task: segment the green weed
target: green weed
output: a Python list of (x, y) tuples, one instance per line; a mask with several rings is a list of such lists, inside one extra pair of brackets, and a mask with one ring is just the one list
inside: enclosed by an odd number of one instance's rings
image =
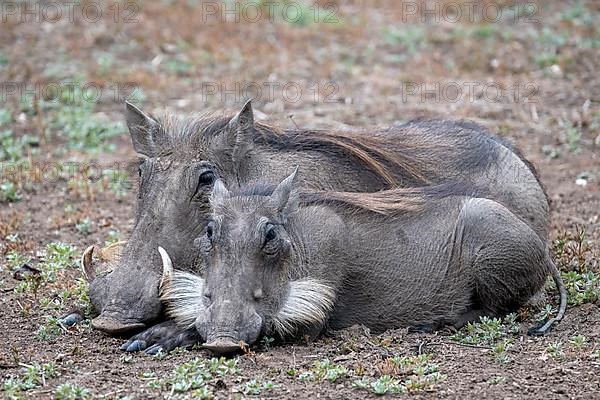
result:
[(69, 383), (65, 383), (58, 386), (57, 387), (54, 392), (54, 396), (56, 400), (86, 400), (92, 398), (89, 389), (73, 384)]
[(269, 381), (261, 381), (256, 379), (252, 379), (245, 384), (243, 391), (244, 394), (249, 395), (258, 395), (264, 392), (273, 390), (277, 386), (273, 382)]
[(504, 319), (496, 318), (491, 318), (486, 316), (480, 317), (480, 321), (476, 323), (469, 323), (463, 328), (451, 337), (454, 340), (461, 343), (475, 345), (486, 345), (490, 346), (496, 344), (501, 340), (506, 339), (513, 335), (518, 334), (520, 330), (520, 325), (516, 321), (517, 315), (513, 313), (508, 315)]
[(334, 382), (340, 379), (347, 377), (349, 372), (346, 367), (337, 365), (333, 363), (327, 359), (323, 359), (325, 360), (318, 361), (314, 363), (310, 370), (299, 375), (298, 379), (301, 381), (320, 381), (327, 380), (331, 382)]

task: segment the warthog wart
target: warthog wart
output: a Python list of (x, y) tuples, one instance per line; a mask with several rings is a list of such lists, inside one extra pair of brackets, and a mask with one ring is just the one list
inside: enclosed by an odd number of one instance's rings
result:
[(127, 103), (127, 121), (134, 148), (141, 156), (137, 209), (133, 229), (117, 264), (109, 274), (96, 275), (90, 263), (84, 270), (90, 284), (90, 297), (98, 315), (92, 322), (93, 327), (111, 334), (126, 333), (148, 327), (164, 318), (158, 290), (162, 268), (157, 246), (163, 246), (179, 269), (192, 270), (201, 262), (200, 253), (193, 247), (193, 241), (204, 229), (209, 212), (208, 197), (217, 178), (223, 179), (229, 186), (258, 181), (278, 182), (290, 173), (293, 165), (302, 166), (301, 187), (348, 192), (375, 192), (387, 189), (435, 185), (450, 181), (466, 181), (486, 189), (486, 196), (503, 205), (535, 231), (542, 240), (547, 240), (549, 220), (549, 204), (532, 166), (506, 142), (490, 134), (481, 126), (466, 121), (418, 120), (384, 129), (351, 131), (280, 129), (255, 120), (249, 101), (236, 115), (207, 115), (196, 117), (179, 118), (172, 115), (156, 118)]

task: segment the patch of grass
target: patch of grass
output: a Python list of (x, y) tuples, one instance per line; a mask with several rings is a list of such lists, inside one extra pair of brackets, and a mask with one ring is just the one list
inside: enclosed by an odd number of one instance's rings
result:
[(3, 383), (3, 389), (5, 398), (10, 399), (20, 399), (25, 398), (24, 392), (42, 386), (46, 386), (46, 379), (57, 377), (59, 374), (53, 362), (43, 363), (34, 362), (30, 364), (21, 364), (22, 367), (20, 376), (9, 376)]
[(431, 354), (421, 354), (421, 355), (409, 357), (401, 357), (395, 356), (384, 361), (380, 369), (383, 373), (379, 378), (375, 379), (361, 378), (353, 382), (353, 387), (370, 391), (375, 394), (379, 395), (410, 392), (414, 393), (432, 390), (436, 384), (443, 380), (442, 376), (437, 365), (431, 362), (432, 358)]
[(557, 313), (557, 309), (550, 304), (546, 304), (535, 316), (535, 320), (538, 322), (542, 322), (547, 320)]
[(73, 384), (69, 383), (65, 383), (58, 386), (57, 387), (54, 392), (54, 398), (57, 400), (84, 400), (91, 399), (92, 397), (89, 389)]
[(593, 272), (579, 273), (575, 271), (572, 271), (560, 274), (568, 291), (568, 304), (577, 306), (586, 303), (594, 302), (600, 299), (600, 278)]
[(577, 228), (574, 232), (568, 231), (559, 234), (553, 243), (553, 251), (555, 255), (556, 263), (568, 292), (568, 305), (580, 305), (584, 303), (594, 302), (600, 299), (600, 276), (596, 273), (598, 264), (598, 258), (588, 240), (584, 228)]
[(480, 317), (480, 321), (476, 323), (469, 323), (450, 338), (461, 343), (475, 345), (484, 345), (491, 346), (496, 344), (500, 341), (509, 338), (514, 335), (519, 333), (520, 329), (520, 324), (516, 322), (517, 314), (511, 313), (502, 319), (498, 318), (491, 318), (486, 316)]
[[(16, 136), (11, 129), (8, 129), (0, 132), (0, 161), (13, 162), (22, 162), (26, 156), (29, 149), (32, 155), (38, 154), (39, 150), (35, 147), (31, 147), (37, 145), (37, 140), (28, 135)], [(0, 113), (0, 122), (2, 122), (2, 116)]]
[(0, 108), (0, 127), (2, 127), (12, 122), (12, 115), (10, 111), (4, 108)]
[(580, 349), (584, 347), (588, 344), (587, 338), (583, 335), (578, 335), (574, 336), (569, 339), (569, 343), (575, 348)]
[(399, 25), (397, 26), (388, 26), (383, 31), (383, 38), (386, 43), (396, 46), (401, 46), (404, 50), (404, 56), (407, 57), (415, 54), (426, 46), (427, 38), (426, 34), (427, 32), (423, 26), (415, 25)]
[(4, 202), (11, 203), (21, 200), (22, 196), (17, 185), (12, 182), (8, 181), (0, 184), (0, 202)]
[(556, 259), (557, 267), (562, 271), (576, 271), (581, 273), (593, 271), (598, 263), (597, 258), (587, 238), (587, 234), (583, 228), (578, 228), (574, 231), (567, 231), (560, 233), (553, 243), (553, 249)]
[(507, 355), (507, 350), (511, 347), (513, 342), (512, 339), (505, 339), (498, 342), (492, 346), (492, 351), (494, 358), (497, 363), (503, 364), (507, 364), (512, 361), (508, 354)]
[(581, 152), (581, 144), (582, 134), (581, 130), (570, 121), (560, 121), (559, 125), (565, 138), (567, 148), (571, 152), (576, 154)]
[(22, 266), (31, 262), (31, 258), (21, 253), (16, 250), (11, 250), (6, 254), (6, 258), (7, 266), (11, 269), (9, 270), (14, 270)]
[(42, 271), (42, 277), (43, 281), (52, 283), (56, 281), (57, 275), (58, 272), (67, 268), (75, 267), (75, 261), (76, 249), (68, 243), (56, 242), (47, 244), (45, 254), (43, 261), (36, 266)]
[(277, 386), (273, 382), (269, 381), (262, 381), (255, 379), (248, 381), (244, 386), (243, 393), (246, 395), (260, 395), (261, 393), (266, 392), (273, 390)]
[(112, 122), (102, 115), (94, 113), (94, 93), (87, 93), (78, 85), (71, 90), (65, 90), (61, 92), (62, 97), (58, 101), (51, 103), (44, 103), (43, 107), (48, 111), (51, 116), (49, 126), (67, 140), (67, 148), (87, 152), (109, 152), (113, 150), (113, 146), (108, 143), (110, 139), (124, 134), (126, 130), (122, 122)]
[(492, 24), (485, 24), (474, 27), (471, 33), (474, 38), (479, 39), (488, 39), (492, 38), (496, 35), (497, 31), (497, 28)]
[(583, 4), (577, 4), (573, 6), (568, 8), (561, 13), (561, 18), (563, 21), (567, 21), (579, 26), (586, 26), (590, 27), (594, 26), (593, 12), (585, 8)]
[(155, 375), (150, 375), (145, 377), (150, 387), (169, 391), (172, 393), (184, 393), (191, 390), (193, 398), (211, 398), (212, 394), (211, 385), (217, 380), (227, 375), (235, 375), (239, 373), (238, 363), (237, 359), (214, 358), (206, 360), (197, 357), (189, 361), (174, 368), (169, 377), (160, 379)]
[(64, 328), (62, 327), (58, 318), (51, 316), (46, 316), (46, 323), (39, 327), (36, 335), (37, 339), (41, 341), (51, 341), (55, 339), (62, 334)]
[(487, 383), (491, 385), (495, 385), (502, 384), (506, 382), (506, 377), (502, 376), (495, 376), (497, 377), (493, 377), (488, 380)]
[(560, 360), (564, 358), (563, 343), (559, 341), (557, 341), (547, 346), (545, 350), (546, 354), (547, 354), (552, 358), (555, 360)]
[(378, 395), (392, 394), (405, 393), (407, 389), (401, 384), (399, 379), (394, 379), (388, 375), (384, 375), (372, 381), (366, 378), (359, 379), (354, 381), (352, 385), (356, 388), (370, 391)]
[(310, 370), (303, 373), (298, 376), (299, 381), (321, 381), (326, 380), (330, 382), (335, 382), (348, 376), (349, 372), (346, 367), (334, 364), (328, 358), (314, 363)]
[(93, 224), (92, 220), (86, 217), (78, 222), (75, 226), (76, 230), (82, 235), (86, 236), (90, 234), (92, 231)]
[(132, 186), (128, 175), (126, 171), (118, 170), (106, 170), (103, 174), (108, 180), (108, 188), (119, 198), (125, 196), (132, 188)]

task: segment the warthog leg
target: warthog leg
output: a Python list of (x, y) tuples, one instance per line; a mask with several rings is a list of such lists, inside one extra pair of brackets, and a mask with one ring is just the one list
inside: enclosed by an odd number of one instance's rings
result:
[(177, 326), (174, 321), (168, 321), (155, 325), (132, 337), (120, 347), (121, 350), (129, 352), (145, 351), (148, 354), (155, 354), (161, 351), (168, 352), (177, 347), (187, 347), (199, 342), (201, 340), (199, 335), (194, 327), (183, 329)]

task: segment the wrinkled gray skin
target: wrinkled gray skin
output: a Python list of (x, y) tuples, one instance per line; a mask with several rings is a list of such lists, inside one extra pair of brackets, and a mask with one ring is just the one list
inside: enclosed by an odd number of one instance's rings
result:
[[(134, 148), (146, 160), (141, 164), (139, 195), (135, 225), (119, 263), (111, 274), (93, 279), (90, 286), (90, 298), (99, 315), (92, 322), (93, 327), (111, 334), (131, 332), (149, 326), (163, 318), (158, 292), (161, 263), (157, 248), (159, 244), (168, 252), (177, 268), (190, 270), (196, 266), (198, 255), (191, 244), (203, 228), (208, 212), (208, 195), (217, 176), (231, 185), (260, 180), (276, 182), (290, 174), (292, 166), (300, 165), (303, 171), (301, 185), (311, 188), (361, 192), (383, 190), (391, 184), (357, 157), (347, 154), (341, 148), (300, 140), (306, 133), (302, 131), (283, 131), (274, 140), (262, 139), (266, 126), (255, 122), (249, 101), (236, 116), (210, 119), (202, 118), (177, 119), (168, 116), (160, 121), (131, 105), (127, 104), (127, 120)], [(425, 179), (418, 179), (403, 167), (385, 161), (374, 152), (369, 153), (384, 165), (399, 186), (414, 186), (439, 183), (451, 180), (467, 180), (489, 190), (487, 196), (500, 202), (533, 227), (541, 238), (547, 238), (548, 222), (548, 201), (531, 167), (500, 140), (489, 135), (484, 128), (468, 122), (434, 121), (415, 121), (387, 129), (367, 132), (366, 137), (390, 139), (384, 150), (414, 158), (416, 169), (421, 171)]]
[[(533, 230), (505, 207), (491, 200), (458, 195), (454, 188), (440, 189), (423, 211), (399, 213), (385, 216), (340, 205), (300, 205), (294, 172), (269, 195), (258, 195), (250, 189), (243, 189), (240, 194), (231, 194), (219, 180), (216, 184), (211, 199), (213, 213), (205, 234), (198, 242), (204, 256), (202, 279), (183, 279), (187, 275), (177, 273), (172, 277), (163, 296), (171, 305), (170, 314), (185, 327), (193, 323), (205, 347), (218, 354), (229, 353), (256, 342), (261, 334), (298, 338), (307, 332), (315, 334), (327, 326), (335, 330), (361, 323), (376, 332), (399, 327), (413, 327), (430, 330), (448, 324), (458, 327), (483, 315), (495, 317), (514, 311), (542, 287), (548, 274), (557, 272), (549, 256), (546, 245)], [(181, 293), (186, 294), (188, 301), (181, 302)]]

